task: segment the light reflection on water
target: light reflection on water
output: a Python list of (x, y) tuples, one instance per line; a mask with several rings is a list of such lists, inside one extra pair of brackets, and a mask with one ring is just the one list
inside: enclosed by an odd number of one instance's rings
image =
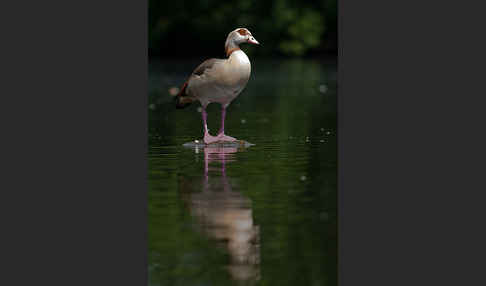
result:
[[(204, 176), (202, 183), (191, 180), (187, 181), (182, 178), (179, 182), (179, 190), (192, 216), (196, 218), (196, 227), (201, 233), (214, 240), (223, 248), (228, 251), (230, 258), (226, 268), (233, 279), (242, 281), (259, 279), (259, 265), (260, 261), (259, 242), (259, 227), (254, 225), (251, 200), (237, 191), (239, 186), (226, 175), (226, 164), (237, 161), (234, 155), (239, 149), (235, 147), (204, 147)], [(203, 187), (200, 192), (193, 192), (199, 187)]]
[[(168, 62), (154, 67), (151, 71), (149, 122), (149, 191), (148, 195), (149, 213), (149, 285), (337, 285), (337, 265), (336, 110), (336, 94), (337, 89), (335, 65), (311, 61), (293, 61), (252, 62), (252, 77), (246, 89), (228, 109), (226, 127), (228, 135), (257, 144), (248, 148), (211, 148), (188, 149), (181, 145), (202, 137), (202, 124), (197, 104), (183, 110), (175, 110), (170, 102), (169, 88), (178, 85), (195, 63)], [(219, 127), (219, 105), (210, 105), (208, 109), (208, 124), (210, 129)]]

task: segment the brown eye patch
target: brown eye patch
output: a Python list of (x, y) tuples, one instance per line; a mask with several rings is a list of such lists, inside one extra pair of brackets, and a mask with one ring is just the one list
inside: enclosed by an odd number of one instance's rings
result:
[(245, 29), (240, 29), (236, 31), (238, 32), (238, 33), (243, 36), (248, 35), (248, 31)]

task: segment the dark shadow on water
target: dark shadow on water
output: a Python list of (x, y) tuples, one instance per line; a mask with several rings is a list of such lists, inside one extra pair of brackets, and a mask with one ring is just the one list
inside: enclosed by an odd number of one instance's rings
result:
[[(235, 155), (238, 151), (238, 147), (215, 147), (203, 147), (204, 157), (204, 173), (200, 180), (195, 180), (195, 178), (187, 179), (183, 176), (179, 176), (179, 191), (186, 206), (196, 222), (194, 224), (195, 229), (209, 238), (219, 247), (229, 252), (229, 260), (226, 269), (234, 281), (245, 282), (244, 285), (252, 285), (251, 281), (258, 281), (260, 276), (260, 250), (259, 227), (254, 224), (251, 199), (238, 192), (238, 184), (227, 175), (226, 170), (228, 164), (237, 163)], [(200, 148), (195, 147), (193, 152), (199, 152)]]

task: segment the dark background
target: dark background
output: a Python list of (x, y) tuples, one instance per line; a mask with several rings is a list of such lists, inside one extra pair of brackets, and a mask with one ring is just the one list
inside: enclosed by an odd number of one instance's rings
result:
[(312, 0), (308, 1), (278, 0), (270, 0), (266, 1), (250, 0), (231, 1), (217, 0), (189, 1), (185, 0), (173, 1), (149, 0), (149, 56), (154, 57), (173, 58), (177, 57), (188, 58), (201, 56), (214, 57), (222, 57), (224, 53), (224, 43), (229, 32), (239, 27), (247, 27), (261, 44), (258, 49), (253, 47), (245, 48), (250, 57), (275, 57), (279, 56), (292, 57), (313, 56), (330, 54), (335, 56), (337, 52), (337, 0)]
[[(337, 12), (337, 1), (296, 1), (282, 0), (260, 1), (247, 0), (237, 1), (157, 1), (149, 0), (149, 96), (148, 126), (149, 130), (148, 175), (148, 253), (150, 285), (189, 285), (193, 284), (222, 285), (337, 285), (337, 215), (336, 166)], [(218, 248), (211, 248), (211, 239), (204, 248), (204, 237), (195, 232), (181, 231), (188, 224), (196, 224), (200, 230), (208, 226), (194, 219), (179, 220), (190, 213), (188, 208), (182, 209), (179, 197), (185, 194), (195, 195), (205, 188), (200, 179), (204, 157), (193, 158), (200, 155), (181, 147), (183, 143), (200, 138), (201, 120), (196, 108), (201, 104), (196, 103), (183, 110), (175, 110), (169, 91), (181, 86), (191, 71), (207, 58), (224, 58), (224, 42), (228, 33), (239, 27), (247, 27), (259, 42), (259, 46), (245, 45), (241, 47), (252, 61), (252, 75), (243, 95), (231, 104), (225, 124), (227, 133), (259, 146), (237, 156), (225, 172), (234, 184), (228, 184), (235, 194), (240, 194), (252, 202), (252, 218), (261, 230), (258, 239), (261, 245), (255, 253), (263, 257), (259, 263), (251, 267), (261, 274), (239, 280), (228, 279), (229, 272), (220, 270), (232, 265), (214, 256)], [(218, 125), (220, 117), (219, 104), (208, 106), (208, 125), (210, 129)], [(208, 176), (215, 180), (223, 180), (217, 172)], [(199, 261), (186, 262), (186, 257), (199, 257)], [(220, 202), (219, 208), (229, 208)], [(213, 183), (209, 190), (216, 191)], [(174, 156), (177, 160), (165, 160)], [(305, 185), (300, 178), (304, 175)]]
[[(482, 2), (398, 1), (372, 0), (339, 3), (339, 130), (339, 285), (484, 285), (484, 214), (484, 161), (485, 157), (484, 122), (484, 9)], [(3, 27), (1, 51), (3, 80), (1, 85), (2, 169), (2, 235), (1, 239), (2, 285), (147, 285), (146, 237), (147, 163), (147, 2), (87, 1), (76, 2), (55, 1), (1, 2)]]

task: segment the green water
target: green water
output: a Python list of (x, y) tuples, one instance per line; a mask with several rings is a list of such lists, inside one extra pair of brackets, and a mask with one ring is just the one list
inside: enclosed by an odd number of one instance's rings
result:
[[(312, 60), (257, 60), (252, 60), (252, 74), (246, 89), (228, 108), (225, 126), (226, 134), (256, 144), (248, 148), (186, 148), (181, 145), (202, 137), (202, 123), (198, 103), (179, 111), (173, 107), (168, 90), (174, 86), (180, 86), (191, 71), (198, 65), (198, 61), (179, 62), (175, 61), (151, 62), (149, 74), (149, 191), (148, 195), (149, 221), (149, 285), (337, 285), (337, 152), (336, 111), (337, 87), (335, 62)], [(208, 108), (208, 125), (213, 136), (219, 128), (220, 106), (212, 103)]]

